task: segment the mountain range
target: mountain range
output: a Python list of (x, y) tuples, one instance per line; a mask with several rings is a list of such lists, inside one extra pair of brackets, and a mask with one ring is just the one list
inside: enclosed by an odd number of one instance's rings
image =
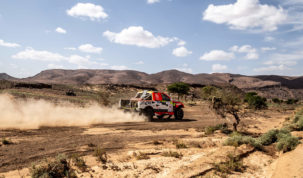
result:
[(74, 70), (52, 69), (43, 71), (34, 76), (21, 79), (14, 78), (4, 73), (0, 73), (0, 79), (28, 82), (33, 82), (53, 84), (112, 84), (135, 85), (140, 85), (147, 86), (161, 84), (167, 84), (177, 82), (183, 82), (191, 84), (206, 85), (233, 85), (245, 91), (257, 91), (265, 96), (285, 98), (290, 97), (303, 98), (303, 76), (297, 77), (270, 75), (247, 76), (238, 74), (221, 73), (205, 74), (191, 74), (175, 70), (168, 70), (153, 74), (149, 74), (142, 72), (130, 70), (94, 70), (84, 69)]

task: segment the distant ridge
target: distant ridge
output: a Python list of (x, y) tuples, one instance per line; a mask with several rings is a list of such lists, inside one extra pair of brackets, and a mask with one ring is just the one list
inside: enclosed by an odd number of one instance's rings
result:
[(17, 78), (15, 78), (5, 73), (0, 73), (0, 80), (17, 80)]
[(260, 88), (277, 86), (283, 86), (292, 89), (303, 89), (303, 77), (293, 77), (272, 75), (248, 76), (236, 74), (223, 73), (203, 74), (191, 74), (175, 70), (168, 70), (153, 74), (149, 74), (142, 72), (131, 70), (95, 70), (83, 69), (75, 70), (54, 69), (43, 71), (34, 76), (23, 79), (22, 81), (47, 83), (68, 84), (131, 84), (135, 85), (154, 84), (167, 84), (177, 82), (185, 82), (190, 84), (213, 85), (220, 85), (229, 84), (237, 86), (239, 88)]
[[(222, 73), (204, 74), (191, 74), (175, 70), (168, 70), (152, 74), (131, 70), (97, 70), (83, 69), (75, 70), (54, 69), (43, 71), (34, 76), (22, 79), (18, 81), (29, 82), (34, 82), (50, 84), (113, 84), (126, 85), (149, 86), (154, 86), (160, 84), (168, 84), (176, 82), (183, 82), (191, 84), (204, 85), (233, 85), (245, 91), (256, 91), (267, 97), (278, 97), (287, 98), (292, 97), (303, 98), (303, 77), (295, 77), (271, 75), (248, 76), (237, 74)], [(0, 79), (11, 80), (19, 80), (6, 74), (0, 74)]]

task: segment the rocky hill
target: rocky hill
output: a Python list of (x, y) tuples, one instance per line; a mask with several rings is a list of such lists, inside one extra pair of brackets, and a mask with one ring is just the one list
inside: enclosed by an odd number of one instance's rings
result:
[[(54, 84), (112, 84), (135, 85), (149, 86), (161, 84), (167, 84), (177, 82), (185, 82), (190, 84), (207, 85), (234, 85), (245, 91), (256, 91), (267, 97), (291, 98), (289, 97), (303, 98), (303, 77), (298, 77), (280, 76), (272, 75), (248, 76), (236, 74), (223, 73), (205, 74), (191, 74), (175, 70), (168, 70), (153, 74), (149, 74), (142, 72), (130, 70), (87, 70), (89, 69), (71, 70), (55, 69), (53, 70), (45, 70), (34, 76), (19, 80), (26, 82), (34, 82)], [(6, 74), (0, 74), (0, 79), (12, 80), (16, 80), (16, 79)]]
[(17, 79), (5, 73), (0, 73), (0, 80), (17, 80)]

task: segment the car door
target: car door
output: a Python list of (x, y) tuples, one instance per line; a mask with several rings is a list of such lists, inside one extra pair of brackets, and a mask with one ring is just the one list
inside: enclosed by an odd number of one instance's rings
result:
[(162, 103), (163, 107), (166, 111), (164, 112), (173, 112), (173, 105), (171, 101), (170, 97), (163, 93), (161, 94), (162, 98)]

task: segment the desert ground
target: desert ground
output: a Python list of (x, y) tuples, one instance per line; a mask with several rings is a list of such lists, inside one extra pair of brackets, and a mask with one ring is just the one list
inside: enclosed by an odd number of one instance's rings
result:
[[(58, 155), (66, 156), (76, 177), (302, 177), (303, 167), (303, 148), (301, 143), (292, 151), (284, 153), (275, 149), (275, 145), (264, 146), (261, 151), (247, 144), (236, 146), (228, 146), (223, 143), (230, 137), (233, 119), (229, 118), (222, 119), (215, 114), (207, 101), (196, 100), (195, 102), (185, 101), (185, 118), (181, 121), (170, 119), (155, 120), (154, 122), (147, 122), (143, 119), (129, 120), (130, 115), (125, 115), (126, 121), (121, 118), (116, 122), (106, 122), (87, 124), (74, 124), (47, 126), (49, 125), (38, 125), (38, 128), (0, 128), (0, 138), (8, 140), (9, 143), (0, 142), (0, 177), (32, 177), (34, 169), (33, 165), (39, 166), (57, 159)], [(301, 107), (301, 105), (289, 106), (278, 106), (270, 105), (269, 109), (253, 112), (249, 111), (241, 117), (241, 122), (239, 126), (239, 132), (244, 135), (257, 137), (272, 129), (280, 129), (290, 120)], [(54, 102), (54, 98), (66, 99), (62, 90), (38, 89), (21, 89), (6, 89), (1, 92), (18, 99), (30, 96), (36, 100), (46, 100)], [(118, 91), (114, 90), (108, 90), (110, 96), (114, 96), (113, 103), (122, 95), (130, 96), (139, 89), (127, 89)], [(98, 90), (95, 87), (81, 89), (83, 93), (71, 99), (81, 105), (87, 97), (85, 92)], [(229, 171), (222, 168), (228, 162), (229, 154), (238, 160), (233, 160), (231, 164), (240, 164), (237, 169)], [(208, 133), (206, 128), (227, 122), (228, 128), (224, 130), (219, 129)], [(77, 166), (76, 161), (71, 158), (75, 156), (85, 162), (81, 167)], [(291, 134), (297, 136), (302, 143), (303, 131), (295, 131)], [(96, 150), (100, 150), (104, 154), (99, 155), (100, 161)], [(121, 112), (117, 110), (110, 110), (113, 114)], [(123, 113), (117, 117), (124, 117)], [(72, 115), (77, 121), (76, 116)], [(57, 112), (56, 108), (53, 112)]]

